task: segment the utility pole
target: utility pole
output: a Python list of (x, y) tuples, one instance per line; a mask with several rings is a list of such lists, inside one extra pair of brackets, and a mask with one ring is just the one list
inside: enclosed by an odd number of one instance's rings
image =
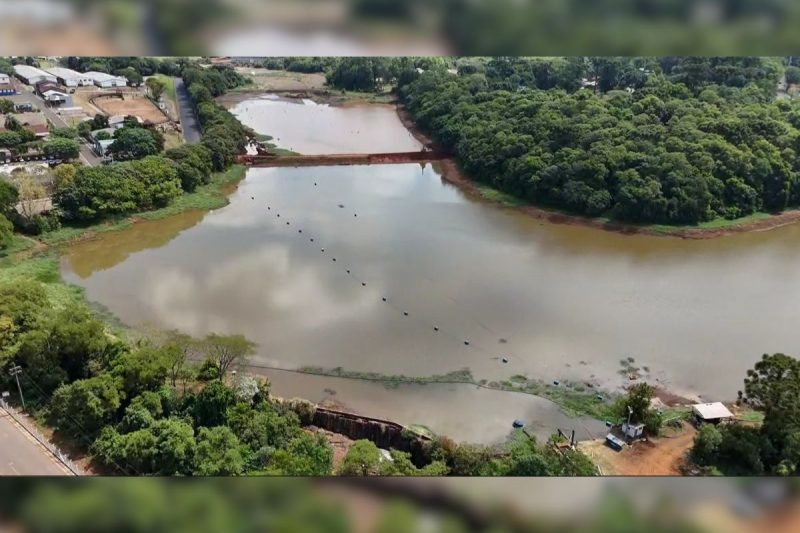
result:
[(22, 371), (22, 367), (16, 364), (12, 364), (9, 370), (10, 374), (15, 377), (23, 409), (25, 409), (24, 399), (19, 379), (19, 375)]

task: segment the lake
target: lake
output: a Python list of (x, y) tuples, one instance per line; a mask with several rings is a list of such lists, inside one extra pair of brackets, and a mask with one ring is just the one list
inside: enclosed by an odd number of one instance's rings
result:
[(334, 106), (307, 99), (290, 99), (268, 94), (254, 99), (249, 99), (237, 104), (230, 110), (242, 123), (260, 133), (269, 133), (277, 147), (305, 154), (373, 153), (391, 152), (404, 152), (420, 150), (422, 146), (402, 124), (393, 105), (373, 104), (353, 104)]
[[(457, 439), (490, 442), (503, 439), (515, 417), (538, 423), (537, 432), (545, 436), (558, 427), (598, 434), (604, 429), (594, 421), (568, 419), (550, 402), (532, 396), (484, 390), (471, 385), (405, 385), (391, 390), (378, 383), (294, 374), (280, 370), (306, 366), (341, 367), (349, 371), (428, 376), (469, 368), (477, 379), (500, 380), (519, 374), (544, 380), (579, 380), (613, 390), (627, 384), (634, 366), (641, 378), (677, 393), (716, 400), (733, 400), (749, 367), (765, 352), (796, 353), (800, 335), (794, 325), (800, 300), (800, 226), (700, 241), (640, 235), (628, 236), (582, 227), (550, 224), (467, 196), (446, 182), (432, 165), (403, 165), (250, 169), (226, 207), (209, 213), (188, 213), (160, 221), (150, 221), (70, 247), (61, 260), (65, 280), (85, 287), (89, 299), (103, 304), (129, 325), (148, 323), (197, 335), (210, 332), (241, 333), (259, 344), (254, 363), (264, 367), (279, 395), (333, 400), (366, 415), (425, 425)], [(358, 141), (342, 148), (353, 152)]]

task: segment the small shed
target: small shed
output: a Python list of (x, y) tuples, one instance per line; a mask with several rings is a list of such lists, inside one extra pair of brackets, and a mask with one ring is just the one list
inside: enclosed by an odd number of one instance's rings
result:
[(621, 428), (623, 433), (625, 437), (631, 440), (641, 438), (644, 433), (644, 424), (633, 424), (623, 423)]
[(727, 420), (733, 417), (733, 415), (723, 403), (719, 402), (696, 404), (692, 406), (692, 409), (695, 420), (699, 423), (712, 423), (716, 424), (722, 421)]

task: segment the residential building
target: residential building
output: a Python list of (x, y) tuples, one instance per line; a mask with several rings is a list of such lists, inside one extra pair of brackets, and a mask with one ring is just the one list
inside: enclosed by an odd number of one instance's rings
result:
[(106, 73), (91, 71), (84, 73), (84, 76), (92, 79), (94, 85), (103, 88), (126, 87), (129, 81), (124, 77), (111, 75)]
[[(96, 154), (101, 157), (106, 157), (108, 148), (114, 141), (113, 136), (115, 132), (115, 128), (106, 128), (104, 129), (96, 130), (91, 133), (93, 148)], [(98, 137), (105, 137), (107, 136), (111, 138), (104, 138), (98, 139)], [(99, 135), (103, 133), (108, 135)]]
[(9, 75), (0, 72), (0, 96), (8, 96), (16, 94), (16, 91), (12, 83)]
[(50, 74), (56, 76), (58, 82), (66, 87), (71, 87), (90, 86), (94, 85), (94, 79), (88, 75), (80, 73), (71, 69), (60, 67), (54, 67), (45, 70)]
[(57, 84), (57, 77), (38, 68), (26, 65), (15, 65), (14, 69), (16, 77), (28, 85), (34, 85), (46, 81), (50, 81)]

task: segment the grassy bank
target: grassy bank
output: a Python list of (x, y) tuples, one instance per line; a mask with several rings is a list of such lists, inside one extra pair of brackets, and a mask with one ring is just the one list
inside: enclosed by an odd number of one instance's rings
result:
[(527, 394), (543, 397), (559, 405), (565, 413), (571, 416), (589, 416), (597, 419), (618, 422), (613, 406), (619, 396), (603, 391), (595, 390), (582, 384), (565, 381), (556, 385), (518, 375), (502, 381), (477, 380), (469, 369), (463, 369), (440, 375), (422, 376), (388, 375), (375, 372), (362, 372), (346, 370), (342, 368), (302, 367), (296, 372), (322, 376), (378, 382), (383, 383), (386, 387), (394, 388), (402, 384), (468, 384), (487, 389), (508, 392)]
[(271, 153), (282, 156), (289, 155), (301, 155), (301, 153), (290, 150), (278, 147), (275, 143), (271, 142), (274, 138), (274, 137), (270, 135), (253, 132), (253, 137), (257, 140), (265, 145), (265, 146)]
[(68, 243), (72, 241), (89, 238), (93, 235), (110, 231), (117, 231), (131, 226), (136, 219), (154, 220), (161, 219), (191, 210), (209, 210), (223, 207), (228, 204), (227, 194), (228, 188), (239, 182), (245, 176), (246, 168), (240, 165), (236, 165), (223, 172), (214, 174), (210, 183), (197, 188), (194, 193), (187, 193), (178, 197), (168, 206), (155, 210), (136, 213), (86, 226), (65, 226), (60, 229), (43, 234), (39, 239), (47, 245), (59, 245)]

